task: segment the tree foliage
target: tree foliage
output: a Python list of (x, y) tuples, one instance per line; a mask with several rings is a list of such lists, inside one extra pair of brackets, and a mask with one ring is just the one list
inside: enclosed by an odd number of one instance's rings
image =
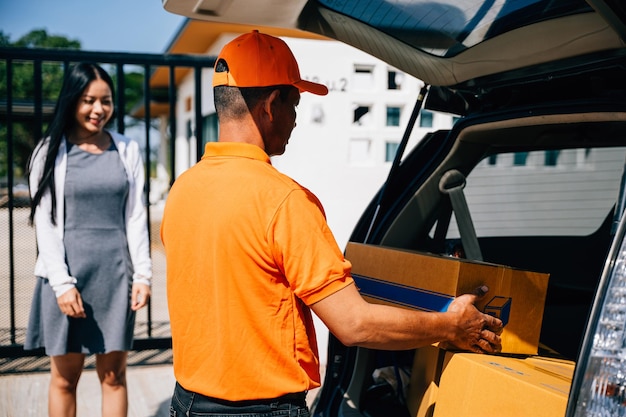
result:
[(18, 39), (12, 46), (16, 47), (35, 48), (52, 48), (75, 49), (81, 49), (81, 43), (77, 40), (71, 40), (63, 36), (55, 35), (49, 35), (45, 29), (35, 29)]
[[(12, 124), (12, 139), (14, 154), (14, 173), (16, 178), (21, 178), (25, 174), (28, 158), (41, 132), (36, 132), (37, 127), (27, 121), (19, 120)], [(0, 31), (0, 46), (5, 47), (36, 48), (53, 48), (80, 49), (81, 45), (78, 40), (71, 40), (62, 36), (50, 35), (43, 29), (36, 29), (23, 36), (16, 41), (12, 43), (9, 36)], [(32, 62), (14, 62), (12, 67), (11, 90), (13, 103), (27, 105), (32, 103), (35, 95), (34, 68)], [(42, 98), (44, 105), (52, 106), (56, 100), (62, 83), (63, 75), (63, 66), (59, 63), (43, 62), (42, 67)], [(6, 124), (0, 124), (0, 178), (5, 178), (8, 172), (7, 147), (8, 132)], [(7, 67), (5, 62), (0, 62), (0, 97), (8, 97)]]

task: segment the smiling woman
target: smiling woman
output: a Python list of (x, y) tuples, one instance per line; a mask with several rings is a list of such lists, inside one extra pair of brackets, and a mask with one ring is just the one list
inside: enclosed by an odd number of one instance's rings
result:
[(114, 112), (113, 99), (111, 90), (108, 84), (102, 79), (96, 79), (88, 85), (78, 102), (75, 117), (74, 125), (68, 132), (68, 141), (76, 145), (81, 149), (87, 152), (98, 154), (104, 152), (109, 146), (111, 142), (110, 136), (103, 131), (104, 127), (112, 117)]
[(38, 253), (35, 269), (36, 282), (24, 348), (29, 351), (43, 347), (51, 362), (49, 413), (52, 417), (75, 414), (77, 386), (87, 354), (95, 354), (97, 371), (101, 382), (103, 414), (125, 416), (128, 409), (125, 373), (128, 352), (132, 346), (136, 311), (146, 305), (149, 299), (152, 270), (145, 208), (142, 200), (144, 180), (144, 172), (138, 143), (104, 128), (113, 115), (113, 81), (106, 71), (94, 63), (79, 63), (69, 69), (63, 83), (53, 118), (45, 138), (40, 141), (33, 153), (29, 176), (32, 197), (31, 220), (35, 225)]

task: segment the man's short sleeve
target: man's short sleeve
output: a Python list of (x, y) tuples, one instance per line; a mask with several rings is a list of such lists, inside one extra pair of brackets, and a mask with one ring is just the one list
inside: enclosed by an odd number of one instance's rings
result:
[(350, 273), (351, 265), (344, 257), (332, 233), (327, 224), (321, 203), (313, 194), (303, 189), (291, 192), (278, 210), (268, 234), (276, 262), (282, 267), (285, 276), (292, 290), (298, 298), (302, 299), (307, 305), (311, 305), (353, 283)]

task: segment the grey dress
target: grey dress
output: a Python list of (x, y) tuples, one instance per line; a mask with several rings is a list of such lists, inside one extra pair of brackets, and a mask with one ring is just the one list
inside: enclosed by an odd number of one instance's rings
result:
[(92, 154), (68, 143), (68, 153), (65, 189), (65, 215), (64, 242), (69, 273), (77, 279), (76, 287), (81, 295), (87, 318), (76, 319), (65, 316), (59, 309), (54, 292), (45, 278), (38, 278), (34, 294), (25, 345), (25, 349), (44, 347), (47, 355), (53, 356), (73, 352), (91, 354), (132, 349), (135, 314), (130, 308), (130, 301), (133, 270), (125, 233), (125, 209), (129, 191), (129, 186), (123, 164), (112, 141), (110, 148), (101, 154)]

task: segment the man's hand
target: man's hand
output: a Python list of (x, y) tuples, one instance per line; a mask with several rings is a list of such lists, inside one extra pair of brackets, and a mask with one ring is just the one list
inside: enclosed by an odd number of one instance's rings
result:
[(481, 286), (472, 294), (465, 294), (455, 298), (448, 308), (448, 312), (454, 313), (457, 317), (454, 337), (448, 343), (459, 349), (472, 351), (478, 353), (493, 353), (501, 351), (501, 340), (499, 336), (503, 330), (502, 320), (480, 312), (475, 306), (476, 301), (485, 296), (488, 290), (487, 286)]
[(82, 298), (79, 292), (76, 288), (72, 288), (61, 295), (62, 296), (57, 297), (57, 302), (61, 312), (69, 317), (76, 318), (86, 318), (85, 311), (83, 305)]

